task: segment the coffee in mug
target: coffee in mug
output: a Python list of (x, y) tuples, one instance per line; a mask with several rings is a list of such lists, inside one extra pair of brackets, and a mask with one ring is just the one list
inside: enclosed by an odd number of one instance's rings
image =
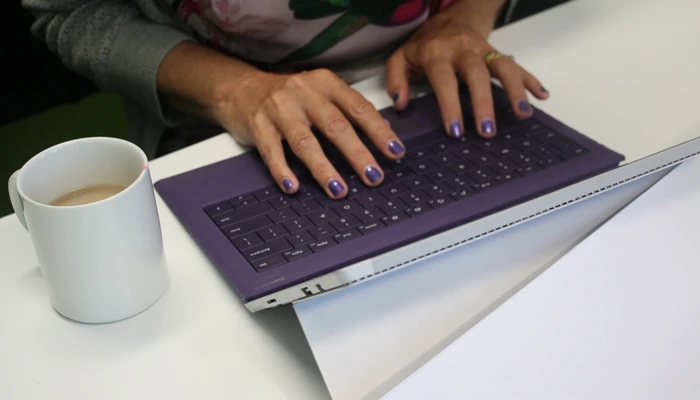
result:
[(60, 196), (51, 202), (50, 205), (57, 206), (75, 206), (93, 203), (99, 201), (109, 198), (126, 189), (126, 186), (115, 184), (104, 184), (100, 185), (91, 185), (71, 191)]

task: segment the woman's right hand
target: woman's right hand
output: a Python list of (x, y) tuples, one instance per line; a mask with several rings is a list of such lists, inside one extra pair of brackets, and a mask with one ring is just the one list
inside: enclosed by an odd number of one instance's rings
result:
[(225, 88), (225, 92), (218, 98), (223, 99), (214, 114), (218, 122), (241, 142), (255, 145), (278, 185), (285, 193), (295, 193), (299, 188), (299, 181), (287, 163), (282, 145), (285, 140), (294, 154), (304, 164), (330, 197), (337, 199), (347, 195), (348, 185), (324, 153), (318, 140), (311, 130), (312, 125), (338, 148), (353, 169), (367, 186), (378, 186), (383, 180), (384, 174), (376, 159), (360, 139), (350, 123), (357, 125), (388, 159), (395, 160), (403, 157), (405, 150), (403, 144), (372, 104), (333, 73), (323, 68), (291, 75), (274, 74), (256, 71), (237, 81), (235, 87)]

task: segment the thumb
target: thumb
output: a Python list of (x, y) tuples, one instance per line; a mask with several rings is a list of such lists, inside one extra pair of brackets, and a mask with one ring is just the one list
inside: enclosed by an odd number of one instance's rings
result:
[(399, 50), (390, 57), (386, 64), (386, 89), (388, 94), (392, 99), (396, 109), (402, 110), (407, 106), (409, 98), (409, 76), (408, 63), (402, 51)]

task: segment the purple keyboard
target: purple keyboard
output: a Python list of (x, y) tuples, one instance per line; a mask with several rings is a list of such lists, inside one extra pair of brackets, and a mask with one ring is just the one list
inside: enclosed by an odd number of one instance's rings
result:
[(450, 138), (440, 132), (431, 132), (406, 141), (407, 155), (401, 160), (394, 162), (377, 155), (385, 174), (384, 184), (375, 188), (366, 187), (353, 173), (343, 174), (350, 190), (347, 199), (332, 200), (314, 183), (303, 177), (301, 190), (293, 196), (282, 193), (277, 186), (272, 186), (208, 206), (203, 209), (256, 271), (263, 271), (375, 232), (477, 194), (514, 181), (585, 154), (588, 150), (533, 118), (499, 125), (497, 138), (487, 140), (479, 137), (473, 132), (458, 140)]

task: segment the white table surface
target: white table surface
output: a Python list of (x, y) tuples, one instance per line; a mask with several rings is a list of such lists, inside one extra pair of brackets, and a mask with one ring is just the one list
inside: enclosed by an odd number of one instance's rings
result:
[[(64, 320), (51, 309), (28, 235), (13, 216), (0, 219), (0, 392), (8, 399), (59, 398), (115, 398), (154, 396), (173, 398), (226, 398), (307, 399), (330, 397), (291, 306), (250, 315), (161, 200), (157, 199), (172, 282), (165, 296), (152, 308), (129, 320), (107, 325), (83, 325)], [(576, 206), (589, 218), (582, 226), (550, 218), (535, 222), (546, 228), (527, 237), (539, 250), (531, 251), (509, 241), (508, 246), (522, 250), (521, 257), (494, 259), (494, 245), (475, 256), (469, 253), (469, 262), (480, 265), (471, 276), (463, 270), (464, 283), (475, 295), (451, 308), (436, 300), (443, 293), (424, 284), (417, 292), (409, 278), (420, 266), (362, 286), (298, 305), (297, 310), (333, 396), (341, 399), (381, 393), (415, 368), (415, 363), (436, 352), (496, 304), (596, 225), (656, 179), (652, 177)], [(554, 54), (530, 50), (527, 54), (516, 51), (540, 42), (562, 46), (567, 42), (550, 39), (553, 31), (559, 33), (576, 24), (561, 19), (562, 7), (536, 18), (559, 12), (556, 20), (540, 19), (541, 26), (535, 30), (526, 22), (498, 32), (493, 38), (503, 50), (523, 54), (525, 63), (544, 71)], [(154, 180), (239, 154), (241, 150), (229, 137), (222, 135), (152, 162)], [(664, 138), (649, 141), (663, 146), (688, 123), (686, 112), (695, 112), (696, 106), (665, 97), (648, 104), (635, 103), (634, 111), (645, 111), (664, 100), (667, 122), (651, 119), (647, 128), (667, 127)], [(577, 89), (591, 104), (598, 95), (567, 86), (572, 73), (560, 65), (540, 74), (557, 98)], [(591, 119), (574, 116), (600, 109), (572, 109), (567, 101), (551, 102), (546, 108), (587, 133), (610, 134), (610, 125), (602, 133), (590, 128)], [(357, 86), (377, 107), (389, 104), (379, 80), (371, 80)], [(654, 82), (660, 88), (671, 88), (687, 97), (695, 88), (690, 81), (685, 84)], [(471, 250), (520, 235), (515, 229), (467, 248)], [(402, 346), (395, 336), (385, 337), (387, 325), (401, 326)], [(678, 65), (676, 78), (683, 80), (695, 66)], [(455, 266), (446, 261), (456, 254), (445, 255), (439, 266), (447, 272)], [(604, 94), (610, 80), (588, 87)], [(615, 11), (631, 0), (621, 0), (605, 7)], [(677, 42), (682, 56), (693, 46)], [(448, 273), (440, 275), (444, 287), (453, 277)], [(349, 343), (359, 345), (352, 354), (346, 350)], [(603, 20), (609, 22), (617, 16), (603, 13)], [(689, 20), (687, 13), (680, 13), (675, 20)], [(664, 47), (654, 49), (663, 56), (670, 51)], [(444, 313), (434, 318), (436, 304)], [(523, 35), (523, 25), (535, 36)], [(633, 120), (632, 115), (624, 114), (621, 121)], [(649, 12), (649, 0), (640, 8)], [(393, 292), (383, 285), (394, 283)], [(459, 293), (459, 281), (451, 289)], [(692, 0), (675, 2), (687, 6)], [(632, 154), (639, 154), (639, 147), (633, 147)], [(627, 93), (628, 100), (638, 93)]]
[[(275, 399), (323, 399), (329, 396), (292, 308), (287, 307), (256, 314), (249, 313), (158, 196), (158, 205), (171, 280), (171, 284), (163, 298), (146, 311), (128, 320), (105, 325), (86, 325), (64, 319), (51, 307), (30, 239), (14, 215), (0, 219), (0, 396), (3, 400), (52, 399), (122, 399), (131, 398), (208, 399), (254, 398)], [(229, 136), (223, 135), (151, 162), (152, 178), (158, 179), (236, 154), (242, 151)]]
[(700, 159), (696, 158), (679, 166), (533, 281), (388, 394), (386, 400), (435, 399), (602, 400), (634, 399), (639, 400), (656, 400), (660, 399), (695, 400), (700, 398), (700, 322), (699, 269), (700, 249), (697, 245), (700, 237)]
[[(604, 220), (658, 178), (654, 177), (617, 190), (495, 236), (368, 283), (296, 305), (297, 313), (331, 393), (336, 399), (376, 398), (472, 326), (482, 317)], [(576, 0), (493, 33), (493, 44), (532, 70), (552, 92), (551, 99), (538, 105), (562, 121), (627, 156), (627, 161), (633, 161), (693, 137), (698, 131), (700, 96), (700, 52), (694, 52), (700, 33), (700, 3), (696, 0), (676, 0), (665, 2), (654, 0)], [(360, 87), (368, 94), (381, 82), (365, 81)], [(384, 96), (369, 97), (383, 106)]]

